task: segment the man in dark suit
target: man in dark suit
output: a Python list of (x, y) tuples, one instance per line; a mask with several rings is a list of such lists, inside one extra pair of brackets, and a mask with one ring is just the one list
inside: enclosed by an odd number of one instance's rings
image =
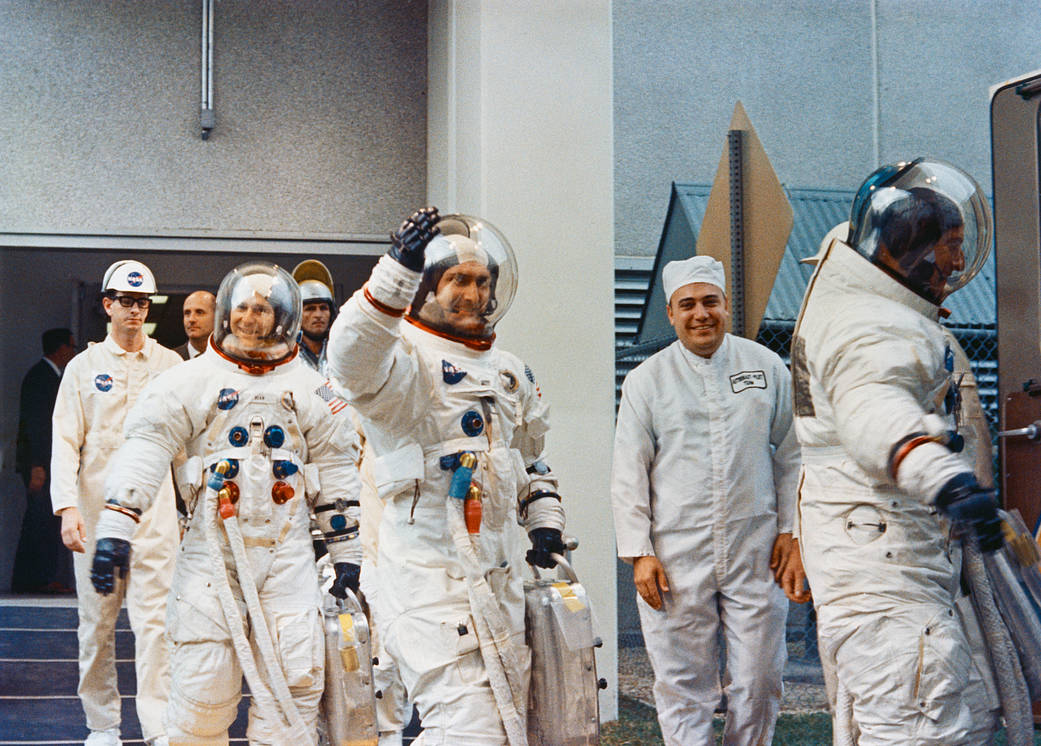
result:
[(30, 369), (22, 381), (20, 395), (20, 414), (16, 458), (16, 471), (21, 475), (27, 490), (27, 501), (12, 576), (12, 591), (19, 593), (46, 592), (71, 592), (73, 583), (70, 556), (62, 541), (60, 531), (61, 518), (53, 515), (49, 491), (52, 426), (51, 419), (62, 371), (76, 353), (73, 335), (68, 327), (46, 330), (42, 336), (43, 358)]
[(183, 304), (183, 323), (187, 338), (186, 343), (174, 349), (183, 359), (188, 360), (193, 358), (205, 351), (208, 339), (214, 328), (215, 297), (212, 293), (202, 290), (194, 292), (187, 296)]

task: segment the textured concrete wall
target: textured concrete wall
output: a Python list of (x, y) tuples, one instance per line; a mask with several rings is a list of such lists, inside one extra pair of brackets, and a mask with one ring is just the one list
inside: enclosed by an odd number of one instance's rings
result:
[[(216, 126), (208, 142), (199, 138), (201, 2), (190, 0), (0, 0), (0, 316), (7, 321), (0, 360), (0, 384), (7, 393), (0, 401), (0, 592), (7, 588), (25, 492), (12, 470), (20, 378), (39, 356), (39, 333), (48, 327), (76, 325), (75, 289), (80, 282), (97, 283), (109, 262), (132, 255), (154, 266), (161, 288), (214, 286), (228, 268), (259, 252), (309, 250), (286, 240), (275, 250), (249, 238), (314, 238), (330, 253), (354, 255), (330, 260), (335, 280), (351, 291), (364, 277), (367, 238), (383, 239), (426, 194), (426, 3), (419, 0), (220, 0), (216, 3), (214, 73)], [(153, 251), (156, 237), (191, 236), (208, 253), (186, 256)], [(201, 250), (198, 246), (159, 241), (169, 251)], [(291, 266), (303, 256), (267, 255)]]
[(193, 231), (368, 235), (383, 233), (424, 196), (426, 152), (426, 2), (380, 0), (219, 0), (214, 25), (214, 95), (217, 124), (208, 142), (199, 138), (201, 3), (188, 0), (64, 0), (60, 2), (0, 1), (0, 47), (5, 51), (0, 71), (0, 145), (0, 232), (85, 233), (163, 233)]
[(672, 180), (712, 182), (722, 151), (735, 100), (743, 104), (781, 180), (790, 186), (854, 188), (877, 164), (926, 154), (945, 158), (967, 169), (990, 191), (989, 86), (1039, 67), (1041, 40), (1035, 32), (1041, 22), (1041, 4), (1027, 0), (999, 0), (982, 4), (976, 0), (791, 0), (775, 3), (717, 0), (616, 0), (613, 6), (615, 60), (616, 248), (618, 254), (653, 254), (662, 229)]

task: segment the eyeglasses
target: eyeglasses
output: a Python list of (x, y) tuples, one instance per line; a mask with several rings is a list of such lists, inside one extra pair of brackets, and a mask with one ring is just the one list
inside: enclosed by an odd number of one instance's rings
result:
[(119, 303), (124, 308), (128, 309), (136, 305), (143, 310), (148, 310), (151, 304), (151, 299), (147, 297), (137, 298), (129, 296), (118, 295), (113, 297), (113, 300)]

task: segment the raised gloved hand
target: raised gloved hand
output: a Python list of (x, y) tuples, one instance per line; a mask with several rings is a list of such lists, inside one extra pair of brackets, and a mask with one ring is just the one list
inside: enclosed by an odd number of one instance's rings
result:
[(978, 484), (974, 476), (969, 473), (963, 473), (951, 479), (942, 487), (935, 500), (936, 507), (951, 520), (970, 526), (978, 538), (980, 548), (984, 553), (998, 550), (1004, 543), (997, 503), (993, 491), (985, 489)]
[(107, 595), (114, 592), (116, 573), (120, 579), (125, 578), (128, 571), (131, 548), (130, 542), (117, 538), (99, 538), (97, 542), (92, 564), (91, 581), (96, 591), (101, 595)]
[(357, 596), (359, 589), (359, 582), (361, 569), (359, 565), (347, 562), (334, 563), (334, 570), (336, 574), (335, 580), (329, 590), (330, 594), (344, 600), (347, 596), (345, 589), (349, 589)]
[(547, 569), (551, 569), (557, 565), (551, 554), (563, 554), (566, 548), (562, 538), (562, 533), (559, 529), (547, 528), (535, 528), (528, 534), (533, 547), (526, 554), (526, 561), (530, 564)]
[(434, 237), (440, 232), (436, 225), (439, 219), (437, 207), (426, 207), (415, 212), (401, 224), (398, 230), (390, 235), (392, 244), (389, 255), (403, 266), (411, 270), (418, 272), (422, 271), (425, 259), (425, 248)]

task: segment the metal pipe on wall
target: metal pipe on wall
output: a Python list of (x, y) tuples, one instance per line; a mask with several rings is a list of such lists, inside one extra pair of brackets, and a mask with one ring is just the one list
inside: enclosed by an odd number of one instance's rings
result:
[(202, 15), (201, 50), (200, 58), (201, 62), (201, 102), (200, 123), (202, 130), (201, 136), (203, 140), (208, 139), (209, 135), (215, 124), (215, 115), (213, 105), (213, 34), (214, 6), (215, 0), (202, 0)]

